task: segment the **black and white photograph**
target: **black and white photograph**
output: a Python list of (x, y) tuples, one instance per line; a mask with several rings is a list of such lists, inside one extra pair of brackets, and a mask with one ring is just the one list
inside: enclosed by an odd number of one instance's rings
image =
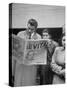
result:
[(66, 40), (65, 17), (65, 6), (49, 5), (32, 4), (16, 3), (10, 3), (9, 6), (9, 86), (15, 87), (30, 86), (48, 85), (66, 84), (66, 74), (65, 72), (66, 68), (65, 54), (66, 44), (65, 45), (66, 41), (64, 40)]

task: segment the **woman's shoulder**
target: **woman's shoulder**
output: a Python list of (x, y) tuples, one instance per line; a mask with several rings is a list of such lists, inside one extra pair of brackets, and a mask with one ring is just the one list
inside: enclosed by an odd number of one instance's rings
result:
[(60, 46), (59, 46), (55, 48), (55, 51), (60, 51), (64, 48)]

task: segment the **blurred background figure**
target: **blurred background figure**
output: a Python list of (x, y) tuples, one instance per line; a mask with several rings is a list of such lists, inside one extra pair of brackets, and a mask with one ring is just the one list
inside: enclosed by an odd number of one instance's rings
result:
[(42, 32), (42, 38), (45, 39), (50, 39), (51, 37), (49, 34), (48, 29), (44, 29)]
[(47, 60), (50, 62), (52, 57), (52, 53), (53, 54), (55, 49), (59, 44), (55, 41), (53, 40), (50, 34), (48, 29), (44, 29), (42, 33), (42, 38), (46, 40), (47, 40), (47, 44), (48, 56), (50, 60)]
[(52, 57), (52, 59), (51, 66), (54, 73), (53, 82), (53, 84), (61, 84), (65, 83), (65, 34), (63, 32), (61, 40), (62, 44), (62, 46), (56, 48)]
[(46, 44), (47, 52), (47, 65), (40, 65), (39, 68), (40, 74), (39, 72), (40, 76), (40, 84), (43, 85), (48, 84), (52, 84), (53, 74), (53, 73), (50, 67), (50, 61), (51, 63), (53, 53), (55, 49), (58, 45), (58, 43), (51, 39), (51, 35), (49, 33), (48, 29), (44, 29), (42, 33), (42, 38), (46, 40), (47, 40), (47, 46)]

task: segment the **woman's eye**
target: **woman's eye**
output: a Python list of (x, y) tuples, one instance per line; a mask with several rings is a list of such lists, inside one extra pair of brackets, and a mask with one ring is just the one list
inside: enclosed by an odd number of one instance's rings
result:
[(65, 39), (62, 40), (65, 41)]

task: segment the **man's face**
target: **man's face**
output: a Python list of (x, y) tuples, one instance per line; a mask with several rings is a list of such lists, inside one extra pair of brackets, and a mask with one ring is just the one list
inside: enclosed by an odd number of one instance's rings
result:
[(49, 39), (50, 37), (48, 33), (47, 32), (43, 32), (43, 39)]
[(28, 29), (28, 32), (31, 33), (35, 32), (35, 26), (31, 26), (30, 24), (27, 25)]

